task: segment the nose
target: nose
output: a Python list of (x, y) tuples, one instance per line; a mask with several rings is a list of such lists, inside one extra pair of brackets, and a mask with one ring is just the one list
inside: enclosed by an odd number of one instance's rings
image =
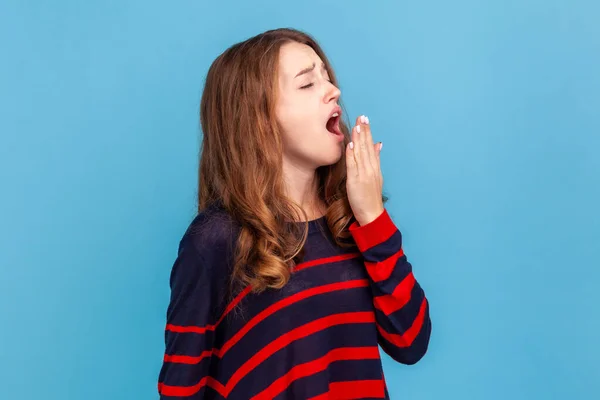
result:
[(325, 95), (324, 101), (327, 103), (331, 102), (333, 100), (337, 102), (341, 94), (340, 88), (336, 87), (333, 83), (328, 83), (328, 86)]

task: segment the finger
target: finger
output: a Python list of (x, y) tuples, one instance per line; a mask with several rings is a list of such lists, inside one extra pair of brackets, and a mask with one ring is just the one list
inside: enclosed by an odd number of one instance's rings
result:
[(374, 144), (372, 136), (370, 123), (368, 117), (365, 116), (364, 131), (365, 129), (365, 143), (367, 158), (369, 162), (367, 165), (370, 165), (372, 169), (376, 172), (378, 168), (374, 146)]
[(379, 142), (373, 145), (373, 147), (375, 157), (378, 163), (380, 162), (380, 157), (382, 142)]
[(357, 129), (360, 132), (359, 137), (359, 149), (357, 153), (359, 153), (359, 158), (357, 161), (360, 172), (366, 174), (372, 167), (371, 161), (369, 158), (368, 141), (367, 143), (368, 125), (366, 125), (367, 120), (365, 116), (361, 115), (358, 119)]
[(346, 158), (347, 176), (355, 176), (357, 173), (357, 165), (354, 154), (354, 150), (356, 149), (354, 142), (350, 141), (346, 147)]
[(361, 125), (359, 124), (364, 123), (364, 115), (361, 115), (356, 118), (355, 125)]
[(378, 149), (377, 154), (377, 158), (379, 169), (379, 174), (380, 184), (383, 188), (383, 173), (381, 165), (380, 156), (380, 154), (382, 150), (383, 142), (379, 142), (378, 145), (376, 145)]
[(357, 173), (360, 171), (358, 171), (361, 167), (361, 163), (362, 163), (361, 159), (360, 148), (360, 135), (359, 133), (360, 129), (360, 125), (358, 124), (353, 127), (352, 132), (352, 140), (354, 148), (353, 147), (352, 154), (355, 164), (356, 169), (357, 167)]

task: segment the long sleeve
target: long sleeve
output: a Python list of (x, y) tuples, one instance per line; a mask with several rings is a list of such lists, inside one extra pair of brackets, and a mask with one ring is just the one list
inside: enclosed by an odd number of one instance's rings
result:
[(383, 350), (396, 361), (405, 364), (413, 364), (420, 360), (427, 351), (431, 330), (428, 301), (423, 290), (413, 275), (412, 267), (403, 251), (402, 244), (402, 236), (386, 210), (373, 221), (361, 227), (356, 221), (350, 226), (349, 230), (363, 256), (373, 294), (375, 312), (379, 343)]
[(203, 399), (206, 390), (218, 390), (218, 384), (210, 378), (209, 369), (213, 355), (213, 345), (215, 332), (214, 303), (215, 293), (214, 280), (211, 276), (211, 267), (199, 253), (192, 242), (184, 237), (180, 243), (178, 254), (171, 271), (170, 282), (171, 294), (167, 312), (167, 323), (165, 329), (165, 354), (159, 377), (158, 389), (161, 399)]

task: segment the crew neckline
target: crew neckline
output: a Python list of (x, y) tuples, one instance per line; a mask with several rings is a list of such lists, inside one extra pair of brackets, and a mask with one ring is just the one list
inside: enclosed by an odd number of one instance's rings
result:
[(303, 228), (306, 223), (308, 222), (308, 233), (318, 232), (320, 231), (320, 227), (326, 222), (326, 215), (311, 220), (299, 222), (292, 222), (296, 225), (300, 226), (300, 228)]

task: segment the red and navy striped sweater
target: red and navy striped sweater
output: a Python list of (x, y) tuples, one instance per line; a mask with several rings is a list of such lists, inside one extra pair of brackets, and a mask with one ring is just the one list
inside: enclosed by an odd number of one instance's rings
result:
[(165, 336), (166, 351), (157, 386), (162, 399), (339, 399), (389, 399), (383, 372), (378, 345), (395, 360), (404, 364), (415, 364), (427, 351), (431, 329), (428, 302), (403, 251), (401, 234), (386, 211), (370, 223), (360, 227), (355, 221), (349, 229), (356, 248), (344, 249), (335, 243), (327, 228), (325, 217), (310, 221), (304, 260), (296, 266), (287, 285), (281, 290), (270, 289), (260, 294), (252, 294), (249, 287), (241, 291), (232, 299), (227, 294), (236, 236), (226, 217), (211, 217), (206, 210), (193, 220), (179, 244), (179, 251), (171, 272), (171, 292)]

